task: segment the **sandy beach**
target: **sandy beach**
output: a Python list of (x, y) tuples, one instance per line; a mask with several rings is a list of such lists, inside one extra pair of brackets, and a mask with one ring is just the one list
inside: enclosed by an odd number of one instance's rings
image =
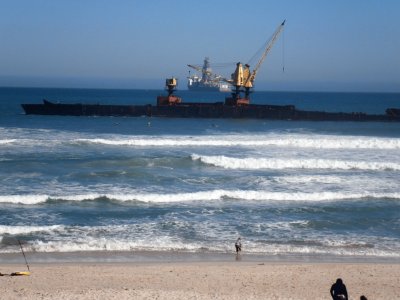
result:
[[(188, 262), (124, 263), (39, 263), (30, 265), (32, 275), (18, 277), (4, 276), (0, 277), (0, 291), (1, 299), (231, 299), (330, 299), (329, 290), (331, 286), (338, 277), (342, 278), (347, 287), (351, 299), (358, 299), (363, 294), (369, 299), (400, 299), (400, 264), (378, 263), (301, 263), (241, 261), (225, 262)], [(0, 270), (2, 274), (26, 270), (19, 264), (1, 264)]]

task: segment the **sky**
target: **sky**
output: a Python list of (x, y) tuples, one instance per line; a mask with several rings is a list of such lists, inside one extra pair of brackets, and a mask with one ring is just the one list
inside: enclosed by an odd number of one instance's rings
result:
[(162, 89), (166, 77), (178, 77), (181, 89), (186, 89), (187, 64), (201, 64), (205, 56), (210, 58), (211, 64), (232, 63), (232, 68), (214, 70), (227, 78), (234, 70), (234, 62), (247, 62), (268, 39), (282, 21), (286, 19), (285, 29), (269, 53), (257, 75), (255, 86), (258, 90), (292, 91), (400, 92), (400, 0), (300, 0), (201, 0), (145, 0), (0, 0), (0, 86), (103, 88), (129, 88)]

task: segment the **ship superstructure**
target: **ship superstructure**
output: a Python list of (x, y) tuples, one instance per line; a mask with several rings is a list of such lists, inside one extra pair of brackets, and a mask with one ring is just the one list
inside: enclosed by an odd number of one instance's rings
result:
[(230, 84), (222, 80), (220, 76), (213, 74), (212, 67), (211, 69), (210, 61), (207, 56), (204, 60), (202, 67), (195, 65), (188, 64), (189, 67), (197, 71), (202, 75), (195, 74), (191, 75), (189, 70), (188, 82), (187, 86), (189, 90), (194, 91), (208, 91), (225, 92), (229, 92), (231, 88)]

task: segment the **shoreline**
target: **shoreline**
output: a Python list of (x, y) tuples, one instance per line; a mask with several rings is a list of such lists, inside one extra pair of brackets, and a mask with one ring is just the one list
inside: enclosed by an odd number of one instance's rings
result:
[[(171, 262), (175, 263), (184, 262), (188, 263), (205, 262), (230, 262), (234, 261), (249, 262), (288, 263), (363, 263), (400, 264), (400, 257), (362, 256), (331, 255), (323, 254), (259, 254), (243, 252), (237, 256), (235, 252), (227, 253), (196, 252), (166, 251), (80, 251), (78, 252), (25, 252), (26, 258), (29, 263), (41, 264), (42, 263), (56, 264), (61, 263), (164, 263)], [(0, 264), (16, 264), (25, 263), (23, 255), (20, 251), (19, 253), (0, 253)]]
[[(376, 263), (312, 263), (239, 261), (223, 262), (200, 262), (174, 261), (176, 262), (108, 263), (31, 263), (31, 276), (0, 276), (0, 294), (6, 299), (200, 299), (331, 299), (328, 291), (337, 278), (342, 278), (347, 288), (350, 299), (358, 299), (363, 294), (369, 299), (400, 299), (400, 264)], [(19, 271), (25, 271), (26, 267), (19, 264), (0, 264), (0, 271), (4, 274)]]

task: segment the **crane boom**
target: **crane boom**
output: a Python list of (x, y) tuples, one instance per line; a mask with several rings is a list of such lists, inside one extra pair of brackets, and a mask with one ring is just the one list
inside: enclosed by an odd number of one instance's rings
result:
[(266, 47), (260, 59), (251, 73), (252, 74), (246, 77), (248, 78), (245, 78), (244, 86), (247, 87), (252, 87), (252, 84), (254, 81), (258, 71), (266, 57), (282, 31), (284, 27), (286, 19), (278, 26), (271, 38), (268, 42)]
[(213, 81), (218, 80), (217, 75), (213, 74), (213, 73), (210, 66), (209, 58), (207, 56), (204, 60), (203, 66), (201, 67), (195, 65), (189, 64), (187, 66), (194, 69), (202, 74), (202, 82), (209, 82)]
[[(188, 64), (187, 66), (194, 69), (199, 72), (200, 72), (204, 75), (206, 75), (206, 78), (208, 81), (213, 80), (220, 80), (218, 79), (222, 76), (219, 75), (216, 75), (214, 74), (210, 71), (204, 69), (200, 67), (194, 65)], [(211, 78), (212, 75), (215, 78)]]
[(203, 72), (203, 69), (200, 67), (194, 65), (188, 64), (187, 66), (196, 70), (196, 71)]

